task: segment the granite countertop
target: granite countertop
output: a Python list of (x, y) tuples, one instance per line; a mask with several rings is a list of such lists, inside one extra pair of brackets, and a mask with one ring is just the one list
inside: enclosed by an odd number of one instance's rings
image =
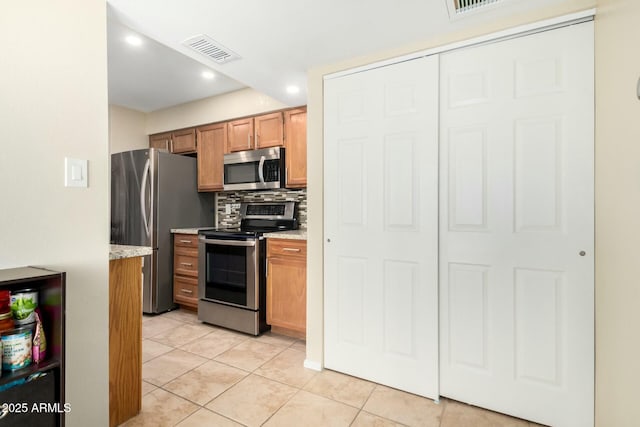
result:
[(216, 228), (214, 227), (200, 227), (198, 228), (184, 228), (170, 229), (171, 233), (178, 234), (190, 234), (197, 235), (199, 230), (208, 230)]
[(151, 247), (142, 246), (138, 246), (120, 245), (110, 244), (109, 260), (113, 260), (136, 257), (150, 255), (154, 252)]
[(263, 236), (266, 238), (291, 239), (296, 240), (307, 240), (307, 229), (298, 229), (296, 230), (285, 231), (265, 233)]

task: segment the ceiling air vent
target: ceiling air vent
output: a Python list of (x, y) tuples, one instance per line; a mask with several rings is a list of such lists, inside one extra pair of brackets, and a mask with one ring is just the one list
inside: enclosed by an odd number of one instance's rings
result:
[(198, 35), (183, 41), (182, 44), (188, 47), (219, 64), (223, 64), (240, 58), (240, 56), (220, 44), (207, 35)]
[(451, 17), (459, 16), (468, 12), (475, 11), (484, 7), (501, 2), (503, 0), (447, 0), (450, 16)]

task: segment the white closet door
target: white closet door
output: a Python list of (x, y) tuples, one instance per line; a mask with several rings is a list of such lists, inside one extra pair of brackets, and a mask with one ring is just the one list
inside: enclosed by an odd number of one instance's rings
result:
[(434, 56), (406, 62), (325, 81), (325, 173), (325, 231), (324, 287), (325, 297), (325, 367), (432, 398), (438, 397), (438, 325), (437, 263), (438, 95), (438, 58)]
[(440, 319), (441, 395), (556, 427), (594, 425), (594, 123), (593, 26), (591, 22), (441, 55), (441, 111)]

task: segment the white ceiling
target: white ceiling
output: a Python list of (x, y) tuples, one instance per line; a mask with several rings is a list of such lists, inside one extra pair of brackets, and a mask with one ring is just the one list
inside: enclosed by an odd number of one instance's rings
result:
[[(439, 34), (459, 31), (468, 26), (475, 26), (554, 4), (570, 2), (572, 0), (504, 0), (498, 4), (453, 20), (448, 17), (447, 0), (404, 0), (395, 2), (387, 0), (245, 0), (241, 2), (225, 0), (108, 0), (109, 103), (147, 112), (231, 91), (249, 86), (290, 106), (306, 104), (306, 71), (311, 68), (427, 40)], [(219, 65), (182, 45), (183, 40), (204, 33), (239, 55), (241, 59)], [(143, 36), (143, 45), (134, 47), (123, 41), (131, 31)], [(205, 69), (216, 71), (214, 80), (204, 80), (200, 74)], [(290, 85), (300, 86), (298, 95), (290, 95), (285, 88)]]

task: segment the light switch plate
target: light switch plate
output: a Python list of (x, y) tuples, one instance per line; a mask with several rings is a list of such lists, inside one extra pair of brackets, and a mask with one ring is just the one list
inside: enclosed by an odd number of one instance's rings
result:
[(65, 187), (79, 187), (88, 188), (88, 160), (76, 159), (65, 157)]

